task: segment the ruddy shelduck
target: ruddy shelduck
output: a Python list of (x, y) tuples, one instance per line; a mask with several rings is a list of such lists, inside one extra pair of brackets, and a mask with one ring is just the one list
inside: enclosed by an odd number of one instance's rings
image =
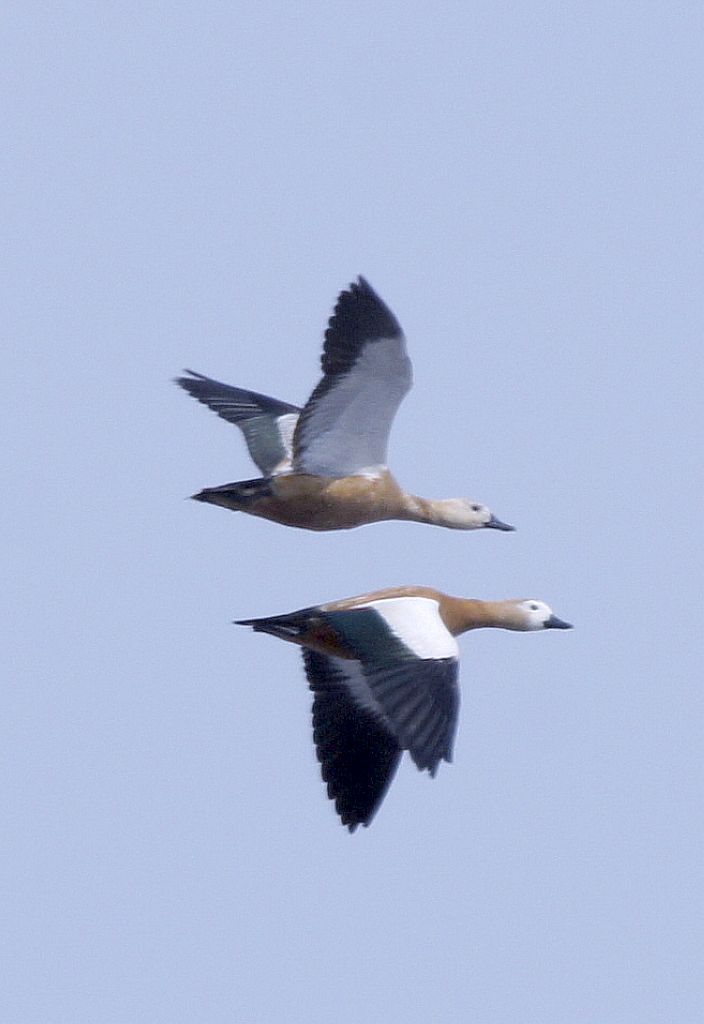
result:
[(556, 617), (546, 603), (531, 599), (488, 601), (452, 597), (430, 587), (408, 586), (388, 589), (272, 617), (241, 620), (237, 623), (302, 646), (306, 675), (313, 694), (313, 736), (324, 782), (343, 824), (353, 831), (359, 824), (368, 825), (382, 801), (404, 750), (408, 751), (418, 768), (434, 775), (441, 760), (450, 761), (459, 708), (458, 669), (459, 650), (455, 637), (471, 629), (491, 627), (522, 631), (571, 628), (570, 624)]
[(243, 431), (251, 457), (264, 476), (205, 489), (194, 495), (195, 499), (295, 527), (318, 531), (348, 529), (381, 520), (405, 520), (468, 530), (488, 527), (503, 530), (514, 529), (496, 518), (486, 506), (466, 498), (427, 499), (405, 492), (387, 469), (387, 447), (391, 425), (399, 405), (412, 385), (412, 372), (404, 335), (395, 317), (362, 276), (340, 294), (326, 331), (322, 359), (323, 376), (303, 409), (246, 389), (236, 388), (191, 371), (176, 380), (191, 395)]

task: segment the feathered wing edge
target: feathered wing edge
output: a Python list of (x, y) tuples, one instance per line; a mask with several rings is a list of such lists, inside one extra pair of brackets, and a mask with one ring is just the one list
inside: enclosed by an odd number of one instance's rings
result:
[(359, 663), (329, 656), (304, 648), (302, 652), (309, 685), (314, 694), (312, 712), (314, 741), (323, 779), (327, 785), (328, 796), (332, 799), (343, 824), (352, 832), (359, 824), (368, 825), (379, 807), (394, 776), (402, 751), (395, 738), (377, 716), (358, 704), (351, 694), (350, 677), (362, 671)]

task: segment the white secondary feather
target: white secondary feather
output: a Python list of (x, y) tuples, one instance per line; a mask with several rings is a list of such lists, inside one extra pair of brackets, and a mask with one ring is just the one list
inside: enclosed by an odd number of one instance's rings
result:
[(356, 475), (364, 471), (369, 474), (370, 467), (386, 467), (389, 432), (400, 402), (412, 385), (411, 363), (406, 353), (405, 340), (402, 336), (368, 342), (350, 371), (336, 379), (329, 390), (323, 394), (306, 410), (297, 452), (294, 457), (295, 472), (334, 477)]
[(420, 659), (432, 659), (459, 658), (458, 644), (441, 619), (438, 602), (430, 598), (422, 597), (400, 597), (377, 600), (356, 607), (372, 607), (385, 622), (392, 633), (410, 650)]
[(288, 413), (277, 417), (276, 422), (281, 441), (290, 457), (292, 451), (294, 431), (299, 418), (299, 413)]
[(275, 421), (281, 442), (285, 450), (286, 454), (282, 459), (271, 471), (272, 476), (290, 472), (292, 468), (293, 437), (299, 417), (299, 413), (288, 413), (277, 417)]

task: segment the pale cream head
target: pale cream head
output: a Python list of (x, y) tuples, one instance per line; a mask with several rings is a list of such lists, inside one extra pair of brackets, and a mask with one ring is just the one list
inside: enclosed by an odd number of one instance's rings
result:
[(553, 612), (549, 605), (537, 599), (524, 599), (506, 602), (507, 610), (507, 628), (522, 631), (530, 631), (551, 628), (565, 629), (572, 628), (571, 624), (559, 619)]
[(513, 531), (515, 528), (497, 519), (487, 506), (467, 498), (452, 498), (433, 501), (432, 504), (442, 525), (454, 529), (461, 529), (468, 530), (484, 528), (491, 528), (506, 531)]

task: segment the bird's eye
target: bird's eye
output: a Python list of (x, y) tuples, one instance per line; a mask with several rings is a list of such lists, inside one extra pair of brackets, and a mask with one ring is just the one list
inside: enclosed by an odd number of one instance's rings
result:
[(535, 611), (539, 610), (539, 606), (535, 603), (531, 603), (529, 606), (529, 609)]
[(481, 511), (481, 506), (478, 504), (474, 504), (470, 507), (472, 511), (477, 512)]

